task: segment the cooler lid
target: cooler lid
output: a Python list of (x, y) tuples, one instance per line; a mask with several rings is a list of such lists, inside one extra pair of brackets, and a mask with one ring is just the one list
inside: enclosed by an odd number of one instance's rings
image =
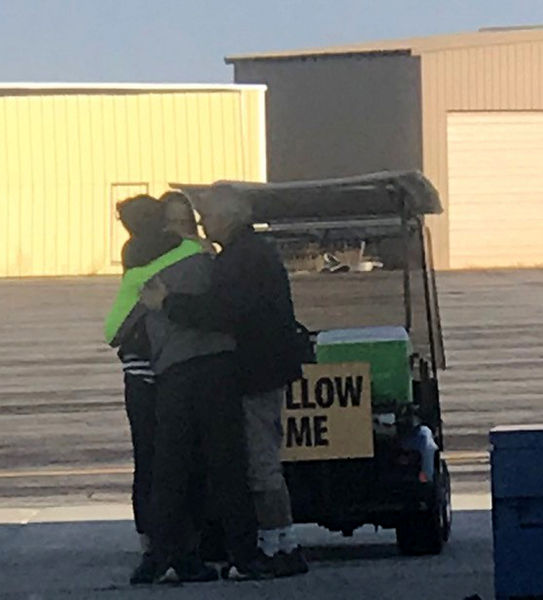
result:
[(387, 342), (396, 341), (409, 342), (409, 336), (405, 328), (392, 326), (382, 326), (380, 327), (352, 328), (346, 329), (337, 329), (322, 331), (317, 335), (317, 345), (350, 344), (368, 342)]
[(511, 425), (495, 427), (491, 430), (489, 435), (491, 443), (495, 449), (543, 448), (543, 424), (533, 424), (531, 425)]

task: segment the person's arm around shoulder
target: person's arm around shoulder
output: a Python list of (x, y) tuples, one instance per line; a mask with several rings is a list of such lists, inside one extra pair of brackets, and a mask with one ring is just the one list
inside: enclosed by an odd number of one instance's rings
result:
[(259, 300), (259, 273), (262, 262), (259, 249), (254, 249), (250, 245), (237, 243), (234, 247), (228, 248), (214, 260), (211, 276), (211, 285), (206, 293), (196, 296), (185, 294), (173, 294), (166, 299), (164, 306), (165, 311), (171, 320), (200, 329), (234, 332), (239, 322), (252, 311)]

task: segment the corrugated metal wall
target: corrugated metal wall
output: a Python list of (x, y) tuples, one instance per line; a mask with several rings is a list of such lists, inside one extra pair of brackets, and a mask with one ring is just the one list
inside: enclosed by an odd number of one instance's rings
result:
[(207, 183), (223, 178), (261, 181), (265, 179), (264, 87), (239, 89), (138, 92), (81, 91), (77, 90), (0, 92), (0, 227), (2, 231), (2, 248), (0, 254), (0, 276), (76, 275), (119, 272), (116, 254), (125, 237), (115, 219), (114, 204), (122, 195), (145, 190), (158, 195), (167, 189), (168, 182)]
[[(530, 110), (543, 110), (543, 41), (500, 43), (495, 45), (426, 51), (421, 54), (423, 122), (423, 151), (424, 171), (438, 188), (444, 205), (448, 208), (447, 121), (447, 113), (451, 111)], [(449, 225), (447, 215), (442, 217), (429, 219), (433, 231), (436, 265), (441, 268), (449, 268)]]
[(404, 52), (399, 52), (384, 56), (359, 56), (348, 59), (341, 57), (324, 57), (314, 60), (270, 61), (242, 61), (235, 66), (235, 82), (249, 84), (259, 83), (268, 86), (266, 98), (268, 178), (273, 181), (349, 176), (385, 169), (422, 169), (421, 101), (420, 96), (420, 61)]

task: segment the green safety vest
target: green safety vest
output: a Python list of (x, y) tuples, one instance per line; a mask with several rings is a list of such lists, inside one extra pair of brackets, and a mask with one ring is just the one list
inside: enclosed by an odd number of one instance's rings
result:
[(139, 302), (139, 297), (142, 286), (159, 272), (168, 267), (203, 250), (199, 242), (186, 239), (178, 246), (144, 266), (131, 268), (125, 272), (118, 292), (112, 308), (106, 318), (104, 326), (104, 333), (107, 343), (111, 344), (122, 325)]

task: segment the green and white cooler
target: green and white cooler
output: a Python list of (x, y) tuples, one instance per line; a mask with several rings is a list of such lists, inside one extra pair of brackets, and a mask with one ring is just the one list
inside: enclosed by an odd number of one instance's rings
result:
[(371, 379), (372, 405), (407, 404), (412, 402), (412, 383), (411, 362), (412, 348), (408, 333), (403, 327), (385, 327), (376, 327), (329, 330), (320, 332), (317, 337), (316, 351), (317, 363), (365, 362), (371, 364)]

